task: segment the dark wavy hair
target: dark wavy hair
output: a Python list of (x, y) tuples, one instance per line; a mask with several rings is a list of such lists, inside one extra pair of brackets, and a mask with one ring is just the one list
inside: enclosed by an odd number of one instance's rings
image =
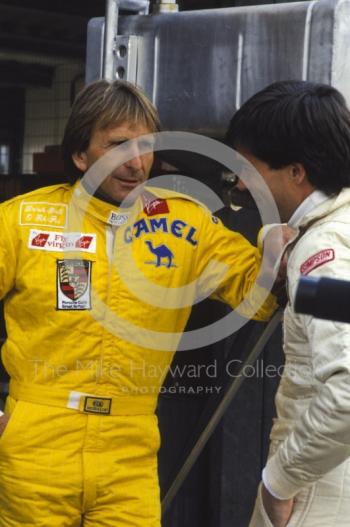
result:
[(266, 163), (273, 169), (278, 169), (297, 162), (304, 166), (309, 182), (316, 188), (330, 195), (339, 193), (343, 187), (350, 187), (350, 113), (343, 96), (339, 91), (328, 85), (302, 81), (281, 81), (270, 85), (247, 100), (232, 118), (226, 136), (227, 143), (236, 149), (245, 150)]
[(123, 81), (109, 82), (105, 80), (99, 80), (88, 85), (80, 92), (74, 103), (66, 126), (62, 143), (62, 153), (65, 169), (71, 183), (82, 176), (82, 172), (76, 167), (72, 159), (74, 153), (85, 151), (89, 145), (92, 134), (96, 129), (104, 129), (110, 126), (118, 126), (126, 122), (131, 125), (140, 124), (145, 125), (152, 133), (160, 130), (160, 123), (157, 110), (142, 91), (130, 83)]

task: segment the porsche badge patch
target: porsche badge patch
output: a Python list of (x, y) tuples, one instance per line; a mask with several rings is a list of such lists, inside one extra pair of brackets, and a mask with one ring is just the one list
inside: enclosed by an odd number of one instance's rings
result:
[(67, 259), (63, 260), (57, 260), (57, 310), (91, 310), (91, 276), (92, 262), (88, 260), (78, 259)]

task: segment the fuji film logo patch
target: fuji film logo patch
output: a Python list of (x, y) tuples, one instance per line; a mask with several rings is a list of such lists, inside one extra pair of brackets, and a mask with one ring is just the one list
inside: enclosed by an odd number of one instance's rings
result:
[(65, 233), (49, 231), (40, 231), (32, 229), (29, 234), (28, 247), (30, 249), (35, 249), (56, 252), (74, 250), (92, 253), (96, 253), (96, 234), (69, 233)]
[(329, 248), (330, 249), (325, 249), (317, 253), (306, 260), (300, 267), (300, 271), (302, 275), (307, 275), (313, 270), (323, 265), (328, 262), (335, 260), (335, 253), (333, 249)]

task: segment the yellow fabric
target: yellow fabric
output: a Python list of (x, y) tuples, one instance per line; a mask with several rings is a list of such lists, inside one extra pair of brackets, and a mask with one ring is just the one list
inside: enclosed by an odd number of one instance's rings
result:
[(16, 403), (12, 398), (8, 398), (6, 413), (13, 411), (9, 424), (0, 440), (0, 527), (80, 527), (82, 517), (84, 527), (160, 527), (160, 511), (156, 455), (159, 444), (159, 434), (155, 416), (102, 416), (88, 415), (63, 409), (20, 401)]
[[(90, 411), (85, 408), (86, 398), (89, 398), (87, 394), (78, 396), (80, 392), (67, 392), (57, 389), (53, 386), (44, 386), (37, 384), (25, 384), (11, 379), (10, 384), (10, 392), (13, 398), (17, 400), (22, 400), (43, 405), (42, 404), (64, 408), (69, 408), (78, 410), (84, 413), (99, 413), (98, 408), (94, 411)], [(156, 401), (153, 395), (129, 396), (109, 397), (108, 394), (103, 396), (109, 404), (109, 412), (101, 412), (107, 415), (146, 415), (155, 413), (155, 405)], [(75, 398), (77, 403), (75, 408), (73, 404)], [(95, 394), (88, 394), (92, 396)]]
[[(89, 196), (79, 183), (73, 187), (61, 185), (40, 189), (0, 205), (0, 297), (5, 299), (5, 314), (8, 338), (2, 349), (2, 359), (11, 378), (10, 395), (7, 412), (11, 411), (15, 399), (19, 399), (9, 425), (0, 441), (0, 527), (43, 525), (76, 527), (83, 513), (84, 527), (159, 527), (159, 493), (156, 472), (156, 456), (159, 440), (155, 417), (151, 413), (155, 407), (160, 386), (167, 372), (194, 300), (210, 294), (236, 307), (244, 299), (259, 320), (268, 320), (277, 305), (272, 296), (259, 308), (256, 298), (251, 298), (251, 289), (258, 274), (261, 254), (241, 236), (228, 230), (201, 205), (177, 194), (169, 195), (158, 211), (145, 210), (140, 198), (132, 209), (120, 209)], [(66, 408), (67, 396), (72, 390), (112, 399), (112, 415), (92, 415)], [(79, 251), (75, 247), (88, 237), (90, 242)], [(262, 288), (257, 288), (258, 303), (261, 299)]]
[[(82, 210), (86, 205), (86, 193), (79, 186), (73, 196), (74, 189), (67, 184), (39, 190), (11, 200), (0, 206), (0, 295), (5, 298), (5, 313), (8, 338), (2, 350), (2, 359), (11, 378), (21, 383), (51, 386), (67, 391), (73, 390), (112, 397), (119, 395), (150, 394), (156, 399), (159, 387), (166, 374), (178, 341), (187, 321), (194, 297), (201, 297), (213, 291), (212, 296), (237, 306), (248, 293), (256, 278), (260, 263), (260, 253), (241, 236), (212, 221), (211, 215), (202, 207), (186, 199), (175, 198), (167, 200), (169, 213), (147, 216), (140, 206), (131, 222), (144, 221), (138, 227), (120, 226), (115, 233), (113, 262), (109, 262), (106, 246), (108, 234), (113, 235), (113, 228), (108, 225), (108, 219), (116, 207), (89, 197), (88, 212), (83, 214)], [(57, 310), (57, 260), (71, 258), (91, 262), (91, 310)], [(61, 234), (76, 231), (78, 226), (81, 233), (96, 235), (96, 252), (68, 253), (28, 248), (31, 230)], [(173, 267), (150, 265), (153, 257), (145, 242), (151, 240), (154, 246), (166, 245), (174, 255)], [(67, 215), (69, 222), (65, 229), (45, 227), (68, 204)], [(266, 321), (277, 305), (270, 296), (254, 318)], [(151, 220), (163, 221), (169, 231), (144, 232), (140, 228), (146, 224), (149, 229)], [(32, 216), (26, 215), (23, 226), (19, 224), (20, 213), (28, 210), (28, 202), (35, 211)], [(189, 287), (182, 298), (175, 289), (193, 283), (195, 288)], [(184, 223), (178, 224), (177, 237), (170, 232), (175, 219)], [(53, 218), (46, 214), (48, 204), (56, 204)], [(185, 302), (183, 307), (169, 307), (170, 300)], [(44, 213), (36, 212), (43, 201)], [(161, 287), (161, 292), (153, 292), (155, 287)]]

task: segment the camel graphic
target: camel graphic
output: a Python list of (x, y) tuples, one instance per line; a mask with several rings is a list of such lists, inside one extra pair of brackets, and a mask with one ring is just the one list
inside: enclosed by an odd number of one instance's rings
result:
[[(159, 266), (164, 265), (168, 268), (176, 266), (172, 263), (174, 256), (172, 252), (166, 245), (162, 244), (156, 247), (155, 248), (150, 240), (145, 241), (151, 253), (155, 255), (157, 259), (156, 262), (144, 262), (147, 263), (153, 264), (157, 267), (161, 267)], [(163, 258), (167, 259), (167, 263), (166, 264), (162, 264), (162, 260)]]

